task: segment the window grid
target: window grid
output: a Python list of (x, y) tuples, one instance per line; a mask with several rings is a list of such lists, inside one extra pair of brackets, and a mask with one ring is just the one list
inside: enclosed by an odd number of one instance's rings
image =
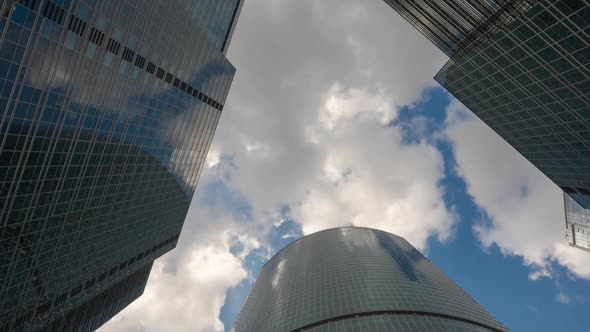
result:
[(533, 7), (505, 28), (465, 55), (452, 58), (436, 76), (436, 80), (532, 163), (586, 208), (590, 207), (590, 118), (588, 111), (590, 107), (590, 57), (587, 46), (590, 42), (588, 32), (589, 22), (586, 18), (590, 16), (590, 5), (580, 1), (575, 8), (565, 1), (538, 1)]
[[(0, 329), (24, 325), (42, 327), (112, 286), (141, 267), (174, 247), (202, 168), (235, 70), (212, 41), (208, 30), (182, 3), (159, 0), (98, 2), (82, 0), (70, 0), (66, 9), (51, 1), (21, 0), (1, 3), (3, 13), (9, 13), (0, 20), (0, 184)], [(176, 87), (165, 83), (154, 74), (159, 65), (181, 82)], [(222, 7), (208, 8), (213, 11), (232, 7), (228, 2)], [(226, 16), (212, 11), (211, 16)]]

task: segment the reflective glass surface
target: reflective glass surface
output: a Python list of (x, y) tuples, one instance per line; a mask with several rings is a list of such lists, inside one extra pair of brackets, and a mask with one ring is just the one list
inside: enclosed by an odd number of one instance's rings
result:
[(222, 52), (223, 38), (235, 23), (236, 1), (182, 0), (154, 0), (134, 1), (112, 0), (20, 0), (0, 2), (0, 328), (40, 328), (76, 309), (105, 290), (138, 271), (175, 246), (235, 71)]
[(540, 0), (511, 23), (495, 33), (464, 55), (452, 58), (436, 76), (436, 80), (581, 205), (590, 209), (590, 46), (590, 4), (584, 1), (558, 1)]
[(266, 331), (424, 331), (436, 330), (507, 331), (504, 327), (488, 313), (472, 298), (404, 239), (391, 234), (367, 228), (344, 227), (319, 232), (305, 237), (289, 245), (274, 256), (262, 269), (233, 327), (233, 332)]
[(513, 20), (513, 17), (527, 8), (528, 4), (527, 0), (429, 0), (384, 0), (388, 4), (442, 51), (450, 57), (465, 51), (499, 27)]
[(571, 246), (590, 251), (590, 210), (584, 208), (568, 195), (564, 193), (566, 217), (566, 238)]
[(348, 320), (343, 320), (329, 323), (316, 327), (304, 330), (307, 332), (356, 332), (363, 331), (380, 332), (407, 331), (450, 332), (489, 332), (489, 329), (464, 322), (448, 319), (434, 317), (403, 314), (397, 314), (393, 315), (377, 315), (370, 317), (360, 317)]
[(64, 316), (52, 322), (46, 329), (53, 332), (70, 331), (76, 330), (78, 332), (90, 332), (95, 330), (140, 296), (141, 296), (145, 288), (153, 264), (149, 263), (140, 269), (95, 296), (91, 299), (73, 309)]
[(236, 17), (238, 8), (240, 4), (240, 0), (204, 0), (196, 2), (193, 0), (180, 0), (187, 10), (195, 16), (202, 26), (206, 28), (209, 36), (216, 47), (223, 50), (230, 32), (232, 24)]

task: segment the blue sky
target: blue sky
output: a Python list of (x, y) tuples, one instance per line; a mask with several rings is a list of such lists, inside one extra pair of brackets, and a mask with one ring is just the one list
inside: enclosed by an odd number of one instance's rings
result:
[(246, 0), (227, 56), (238, 69), (176, 250), (155, 262), (145, 294), (104, 326), (103, 331), (229, 331), (262, 265), (278, 250), (301, 236), (330, 227), (353, 225), (377, 228), (402, 236), (425, 254), (496, 317), (514, 331), (584, 330), (590, 321), (585, 314), (590, 293), (590, 254), (568, 246), (564, 238), (563, 201), (560, 190), (535, 168), (431, 79), (448, 59), (382, 1), (330, 0)]

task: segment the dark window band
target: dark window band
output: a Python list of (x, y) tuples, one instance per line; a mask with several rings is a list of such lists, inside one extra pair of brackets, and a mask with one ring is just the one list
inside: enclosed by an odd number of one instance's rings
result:
[[(172, 74), (159, 67), (156, 77), (196, 98), (212, 107), (222, 111), (224, 105), (211, 98), (202, 93), (193, 94), (192, 91), (198, 91), (197, 89), (189, 85)], [(50, 20), (62, 26), (67, 11), (63, 8), (52, 1), (48, 0), (43, 8), (43, 16)], [(134, 65), (143, 70), (146, 58), (136, 53), (130, 48), (124, 47), (122, 54), (122, 59), (132, 64), (135, 57)], [(87, 22), (71, 14), (67, 29), (82, 37), (86, 30)], [(102, 47), (105, 34), (92, 26), (88, 39), (92, 43)], [(107, 51), (119, 56), (120, 52), (122, 46), (120, 42), (112, 38), (109, 38), (106, 47)], [(19, 0), (20, 3), (31, 10), (36, 10), (37, 0)], [(150, 61), (145, 71), (153, 75), (155, 69), (155, 65)], [(232, 24), (241, 1), (237, 3), (232, 20)]]
[(356, 313), (339, 316), (334, 317), (309, 324), (291, 331), (292, 332), (300, 332), (331, 323), (344, 320), (362, 317), (386, 315), (410, 315), (432, 317), (447, 319), (466, 323), (488, 329), (495, 332), (504, 332), (498, 329), (478, 322), (463, 318), (445, 314), (421, 311), (407, 310), (385, 310), (381, 311), (372, 311)]
[[(44, 319), (46, 314), (50, 312), (53, 307), (58, 307), (69, 298), (75, 298), (84, 290), (86, 290), (92, 287), (98, 282), (102, 282), (108, 277), (112, 276), (115, 272), (119, 271), (133, 264), (143, 258), (179, 239), (179, 234), (177, 234), (157, 244), (143, 252), (125, 261), (118, 266), (113, 267), (108, 274), (105, 272), (97, 277), (93, 277), (84, 283), (79, 284), (73, 288), (72, 288), (70, 292), (66, 292), (58, 296), (53, 301), (46, 302), (42, 304), (35, 309), (28, 312), (22, 315), (15, 320), (12, 327), (22, 327), (36, 315)], [(10, 325), (9, 321), (6, 325), (0, 325), (0, 332), (8, 331)]]

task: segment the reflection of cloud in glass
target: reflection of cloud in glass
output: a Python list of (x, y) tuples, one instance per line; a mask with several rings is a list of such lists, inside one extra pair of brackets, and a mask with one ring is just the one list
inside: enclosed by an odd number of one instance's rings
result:
[[(235, 12), (217, 13), (222, 8), (207, 0), (205, 10), (220, 18), (203, 25), (177, 1), (119, 1), (113, 2), (9, 1), (0, 6), (3, 10), (9, 8), (1, 22), (4, 32), (0, 38), (0, 79), (3, 126), (0, 131), (2, 179), (7, 185), (0, 198), (11, 237), (6, 243), (9, 260), (1, 264), (10, 275), (0, 273), (11, 298), (0, 296), (0, 321), (27, 323), (30, 315), (44, 316), (51, 308), (51, 315), (62, 315), (67, 310), (87, 302), (100, 291), (109, 289), (139, 266), (146, 264), (175, 247), (235, 70), (209, 35), (215, 24), (226, 24), (215, 29), (230, 29), (222, 18)], [(31, 275), (24, 282), (17, 275)], [(36, 331), (44, 326), (27, 325)], [(237, 0), (229, 0), (223, 3), (228, 6)], [(18, 306), (22, 312), (9, 312)]]
[(274, 275), (272, 280), (272, 284), (273, 288), (278, 286), (279, 283), (284, 273), (286, 263), (286, 259), (283, 259), (277, 264), (276, 271)]
[[(221, 49), (231, 23), (232, 16), (235, 8), (240, 0), (208, 0), (196, 2), (192, 0), (182, 0), (180, 1), (184, 8), (200, 22), (208, 31), (208, 35), (219, 50)], [(212, 6), (216, 6), (217, 10), (212, 14), (210, 10), (205, 10), (203, 9)]]
[[(156, 78), (150, 73), (105, 51), (102, 58), (97, 57), (97, 51), (89, 52), (80, 61), (74, 61), (75, 50), (80, 51), (79, 36), (70, 43), (71, 48), (65, 47), (56, 55), (55, 45), (50, 39), (40, 38), (38, 52), (33, 52), (31, 64), (24, 81), (38, 91), (46, 89), (53, 91), (47, 98), (59, 110), (66, 110), (65, 115), (72, 124), (80, 122), (85, 129), (92, 130), (98, 127), (102, 131), (118, 137), (129, 143), (139, 145), (159, 160), (175, 175), (190, 197), (194, 188), (219, 117), (220, 112), (172, 85)], [(207, 62), (198, 63), (189, 73), (187, 82), (221, 103), (225, 100), (235, 69), (216, 49), (210, 48), (199, 56)], [(108, 80), (116, 69), (122, 79), (116, 81)], [(53, 121), (50, 109), (45, 115), (48, 123)], [(59, 98), (57, 94), (69, 92), (69, 98)], [(86, 49), (96, 48), (95, 44), (87, 43)], [(104, 59), (97, 64), (96, 59)]]

